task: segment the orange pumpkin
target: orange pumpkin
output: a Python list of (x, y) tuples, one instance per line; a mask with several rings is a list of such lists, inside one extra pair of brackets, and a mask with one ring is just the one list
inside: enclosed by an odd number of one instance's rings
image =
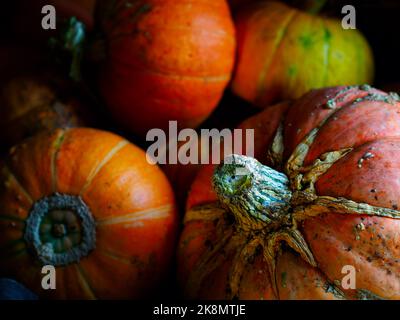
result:
[[(190, 298), (221, 299), (400, 299), (400, 282), (397, 276), (400, 272), (399, 247), (400, 210), (398, 200), (400, 196), (399, 179), (400, 123), (400, 97), (395, 94), (388, 94), (366, 86), (336, 87), (311, 91), (292, 103), (288, 108), (278, 106), (274, 113), (280, 120), (273, 131), (266, 126), (271, 107), (245, 122), (242, 127), (252, 126), (265, 134), (265, 139), (256, 139), (258, 156), (267, 155), (262, 161), (275, 169), (262, 164), (255, 159), (238, 155), (232, 156), (229, 162), (216, 167), (210, 166), (203, 168), (192, 186), (188, 201), (184, 227), (178, 250), (178, 276), (186, 296)], [(346, 279), (349, 269), (353, 270), (353, 280)]]
[(162, 1), (150, 0), (130, 2), (126, 0), (99, 1), (99, 20), (106, 38), (106, 58), (101, 67), (100, 90), (111, 112), (118, 121), (132, 132), (145, 136), (148, 130), (152, 128), (167, 129), (169, 120), (177, 120), (179, 127), (184, 128), (197, 126), (206, 119), (217, 105), (230, 79), (234, 61), (235, 49), (234, 27), (226, 0), (215, 1), (211, 0), (192, 1), (182, 0), (168, 0)]
[(44, 77), (26, 74), (28, 75), (16, 76), (9, 79), (3, 85), (0, 91), (0, 103), (1, 107), (0, 116), (0, 142), (2, 146), (8, 148), (26, 138), (44, 130), (51, 130), (62, 127), (73, 127), (82, 126), (89, 123), (89, 118), (88, 109), (75, 97), (76, 93), (71, 92), (67, 84), (53, 76), (51, 82), (49, 77)]
[(308, 13), (275, 1), (265, 1), (252, 4), (239, 11), (235, 19), (238, 45), (238, 51), (236, 67), (232, 82), (232, 89), (235, 94), (263, 108), (272, 103), (287, 99), (297, 98), (311, 89), (339, 85), (354, 85), (362, 83), (372, 83), (374, 67), (371, 49), (362, 34), (357, 30), (347, 30), (343, 29), (340, 21)]
[[(167, 180), (159, 168), (149, 164), (143, 151), (117, 135), (92, 129), (76, 128), (37, 135), (12, 149), (1, 170), (0, 186), (0, 272), (21, 282), (44, 297), (60, 299), (88, 299), (143, 298), (157, 288), (168, 269), (173, 252), (177, 221), (173, 193)], [(43, 290), (41, 286), (42, 276), (41, 269), (44, 264), (56, 266), (56, 290)]]

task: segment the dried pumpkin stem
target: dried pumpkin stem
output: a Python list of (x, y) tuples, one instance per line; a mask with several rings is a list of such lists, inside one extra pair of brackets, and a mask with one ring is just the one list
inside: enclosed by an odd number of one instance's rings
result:
[(363, 215), (383, 217), (396, 219), (400, 219), (400, 211), (392, 209), (374, 206), (363, 203), (359, 203), (345, 198), (340, 197), (336, 198), (327, 196), (317, 196), (313, 202), (304, 206), (299, 206), (294, 209), (294, 217), (296, 220), (300, 220), (326, 213), (334, 213), (358, 215)]
[(248, 265), (250, 260), (255, 256), (257, 249), (262, 243), (259, 238), (254, 238), (245, 243), (237, 252), (234, 258), (231, 269), (229, 279), (230, 292), (227, 298), (232, 299), (238, 296), (242, 277)]
[(267, 154), (267, 158), (269, 162), (273, 168), (280, 169), (281, 166), (283, 162), (284, 145), (283, 138), (283, 122), (281, 122), (278, 127), (272, 143), (270, 148), (268, 150)]

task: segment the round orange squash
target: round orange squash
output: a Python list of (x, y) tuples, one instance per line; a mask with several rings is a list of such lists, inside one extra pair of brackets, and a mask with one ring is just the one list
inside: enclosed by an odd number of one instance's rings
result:
[[(168, 270), (174, 247), (177, 222), (173, 193), (167, 180), (159, 168), (149, 164), (143, 151), (117, 135), (92, 129), (77, 128), (40, 134), (13, 148), (1, 169), (0, 184), (0, 271), (2, 275), (14, 278), (43, 297), (55, 299), (114, 299), (143, 298), (157, 288)], [(42, 265), (51, 265), (56, 267), (56, 290), (42, 290)]]
[(184, 229), (181, 236), (178, 252), (178, 276), (186, 297), (211, 299), (400, 299), (400, 282), (397, 276), (400, 270), (399, 245), (400, 212), (398, 200), (400, 196), (399, 180), (400, 120), (400, 97), (395, 93), (388, 94), (365, 85), (313, 90), (292, 103), (285, 111), (282, 105), (274, 111), (281, 118), (274, 132), (265, 127), (271, 107), (243, 123), (243, 127), (254, 126), (266, 138), (256, 140), (256, 154), (264, 147), (264, 153), (258, 153), (259, 160), (235, 154), (218, 167), (208, 166), (201, 170), (192, 186), (187, 205)]
[(101, 66), (101, 72), (99, 81), (101, 93), (116, 120), (134, 133), (144, 136), (150, 128), (167, 129), (169, 120), (176, 120), (180, 128), (196, 127), (207, 118), (217, 105), (231, 77), (235, 53), (235, 43), (234, 26), (226, 0), (215, 1), (211, 0), (190, 1), (186, 0), (167, 0), (163, 1), (149, 0), (131, 2), (126, 0), (107, 0), (99, 3), (99, 18), (105, 38), (106, 57)]
[(359, 31), (350, 29), (346, 30), (342, 28), (341, 21), (305, 12), (276, 1), (262, 1), (248, 6), (239, 11), (235, 19), (237, 36), (238, 53), (235, 71), (232, 82), (232, 89), (235, 94), (261, 107), (281, 100), (297, 98), (311, 89), (339, 85), (356, 85), (362, 83), (371, 83), (373, 79), (374, 66), (372, 52), (366, 40)]

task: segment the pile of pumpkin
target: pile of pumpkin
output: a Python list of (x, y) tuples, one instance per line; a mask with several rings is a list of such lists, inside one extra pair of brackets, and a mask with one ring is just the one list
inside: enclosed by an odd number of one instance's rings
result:
[[(7, 64), (0, 68), (0, 137), (2, 150), (10, 149), (1, 159), (0, 186), (0, 277), (14, 278), (45, 299), (136, 299), (163, 295), (164, 290), (185, 298), (206, 299), (400, 299), (400, 217), (399, 204), (400, 100), (397, 95), (372, 88), (374, 64), (370, 46), (359, 30), (343, 29), (340, 21), (317, 13), (322, 1), (304, 1), (302, 9), (292, 7), (290, 1), (162, 0), (45, 1), (56, 6), (58, 21), (66, 23), (66, 33), (46, 31), (40, 27), (42, 1), (19, 1), (13, 37), (24, 37), (26, 44), (7, 48), (0, 53)], [(255, 130), (255, 159), (236, 154), (220, 165), (151, 165), (146, 158), (146, 133), (153, 128), (167, 129), (169, 120), (176, 120), (180, 128), (197, 128), (215, 124)], [(42, 265), (56, 266), (56, 290), (42, 289)], [(342, 288), (342, 267), (351, 265), (356, 269), (356, 288)], [(46, 42), (50, 33), (58, 61), (50, 62)], [(246, 169), (246, 175), (237, 174), (238, 168)], [(223, 93), (241, 98), (223, 98)], [(26, 21), (28, 11), (33, 16)]]

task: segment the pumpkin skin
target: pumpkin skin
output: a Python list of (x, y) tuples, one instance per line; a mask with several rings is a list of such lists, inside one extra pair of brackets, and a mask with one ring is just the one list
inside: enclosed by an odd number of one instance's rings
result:
[(0, 103), (2, 107), (0, 121), (0, 140), (2, 147), (8, 148), (26, 138), (34, 135), (42, 131), (65, 127), (76, 127), (86, 125), (91, 123), (88, 109), (75, 96), (68, 88), (66, 83), (63, 83), (53, 76), (53, 81), (49, 81), (49, 76), (43, 77), (26, 74), (27, 75), (14, 76), (3, 84), (0, 93)]
[(252, 4), (237, 13), (235, 20), (237, 36), (238, 53), (236, 67), (232, 82), (232, 89), (235, 94), (261, 107), (283, 100), (297, 98), (311, 89), (331, 86), (346, 85), (354, 85), (362, 83), (371, 83), (373, 79), (374, 67), (372, 52), (366, 40), (358, 30), (342, 30), (341, 22), (333, 19), (312, 15), (278, 2), (270, 1)]
[[(331, 163), (329, 168), (319, 176), (315, 183), (315, 195), (346, 199), (396, 212), (397, 218), (369, 215), (361, 210), (360, 214), (341, 213), (329, 206), (321, 213), (298, 222), (298, 226), (316, 262), (316, 266), (311, 265), (290, 247), (279, 247), (276, 262), (276, 291), (273, 290), (270, 270), (260, 249), (252, 255), (236, 260), (244, 244), (238, 240), (247, 234), (238, 228), (239, 218), (221, 204), (221, 200), (212, 185), (215, 170), (214, 166), (206, 166), (199, 173), (192, 186), (187, 203), (185, 222), (178, 249), (178, 277), (187, 298), (218, 299), (395, 299), (400, 299), (400, 282), (397, 277), (400, 268), (399, 257), (399, 231), (400, 226), (398, 206), (399, 193), (398, 180), (399, 161), (397, 156), (400, 146), (400, 104), (398, 95), (385, 93), (367, 86), (315, 89), (292, 103), (281, 113), (284, 150), (280, 167), (286, 168), (298, 146), (313, 132), (318, 131), (305, 154), (302, 168), (308, 168), (329, 151), (348, 150), (342, 157)], [(275, 134), (264, 125), (271, 108), (267, 108), (262, 113), (245, 121), (242, 126), (254, 126), (265, 133), (265, 139), (256, 139), (256, 153), (264, 148), (264, 155), (270, 146)], [(355, 266), (356, 274), (356, 290), (341, 288), (342, 268), (347, 265)], [(239, 282), (231, 282), (231, 277), (239, 268), (243, 268)], [(266, 236), (273, 235), (276, 231), (271, 230)], [(201, 276), (199, 283), (193, 280)], [(225, 244), (222, 239), (229, 235)], [(266, 159), (260, 158), (265, 163), (269, 163)], [(243, 263), (239, 267), (237, 261)]]
[[(46, 132), (29, 139), (12, 149), (1, 170), (1, 183), (0, 202), (1, 206), (0, 233), (0, 269), (2, 274), (16, 279), (42, 297), (54, 299), (114, 299), (143, 298), (158, 287), (168, 268), (173, 253), (176, 234), (177, 220), (173, 193), (167, 180), (159, 168), (148, 163), (142, 150), (116, 135), (103, 131), (84, 128), (74, 128), (67, 130), (59, 129), (50, 133)], [(43, 259), (55, 259), (60, 252), (69, 260), (71, 252), (85, 242), (90, 251), (77, 262), (64, 263), (63, 258), (57, 258), (56, 271), (56, 290), (42, 290), (41, 285)], [(48, 201), (50, 211), (40, 220), (40, 238), (43, 244), (53, 241), (53, 253), (49, 257), (39, 251), (29, 239), (39, 231), (31, 228), (37, 216), (37, 204), (48, 197), (59, 197), (52, 208)], [(82, 216), (77, 214), (82, 205), (71, 208), (73, 199), (84, 202), (92, 217), (86, 211)], [(61, 197), (67, 197), (66, 206), (54, 209), (54, 205), (62, 202)], [(82, 238), (73, 237), (74, 227)], [(95, 238), (84, 237), (95, 232)]]
[(157, 1), (153, 0), (138, 1), (128, 6), (126, 0), (99, 1), (99, 20), (106, 38), (107, 57), (101, 66), (99, 82), (100, 90), (114, 118), (132, 132), (144, 137), (150, 128), (167, 129), (169, 120), (177, 120), (179, 128), (192, 128), (197, 126), (207, 118), (217, 105), (231, 77), (235, 52), (235, 39), (233, 22), (226, 1), (216, 1), (206, 0), (191, 2), (180, 0)]

